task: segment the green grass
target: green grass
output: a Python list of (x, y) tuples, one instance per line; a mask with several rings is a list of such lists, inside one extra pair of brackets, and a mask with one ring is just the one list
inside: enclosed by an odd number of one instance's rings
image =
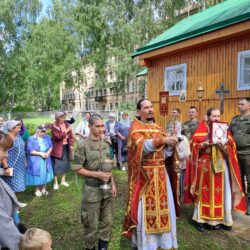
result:
[[(80, 211), (82, 196), (81, 187), (82, 189), (82, 178), (78, 177), (78, 185), (76, 185), (75, 176), (72, 172), (67, 175), (67, 181), (71, 184), (68, 188), (61, 186), (59, 190), (53, 191), (51, 183), (48, 187), (50, 193), (48, 197), (34, 197), (34, 188), (30, 187), (18, 197), (23, 202), (28, 202), (28, 207), (21, 209), (20, 216), (21, 220), (29, 227), (36, 227), (44, 229), (50, 232), (53, 237), (53, 250), (78, 250), (82, 249), (82, 229), (80, 221)], [(192, 208), (182, 206), (182, 216), (177, 220), (177, 234), (179, 249), (223, 249), (250, 250), (250, 248), (247, 243), (234, 237), (230, 237), (225, 231), (206, 231), (203, 233), (198, 232), (192, 225), (190, 220), (192, 216)], [(127, 176), (126, 172), (114, 170), (115, 177), (118, 188), (118, 194), (114, 202), (113, 215), (114, 213), (113, 235), (112, 240), (109, 245), (109, 250), (126, 250), (131, 249), (129, 240), (121, 236), (122, 226), (126, 204), (127, 194)]]

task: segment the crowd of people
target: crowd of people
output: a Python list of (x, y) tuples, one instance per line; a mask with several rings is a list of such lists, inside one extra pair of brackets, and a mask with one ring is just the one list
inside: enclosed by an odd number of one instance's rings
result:
[[(206, 229), (220, 229), (231, 230), (233, 225), (232, 210), (240, 211), (250, 215), (250, 97), (239, 99), (239, 114), (233, 118), (227, 130), (225, 141), (211, 141), (211, 125), (215, 122), (220, 122), (220, 109), (212, 107), (208, 109), (204, 119), (199, 121), (197, 107), (191, 106), (188, 111), (188, 121), (181, 123), (181, 110), (175, 107), (171, 113), (172, 118), (165, 129), (155, 123), (152, 103), (144, 98), (137, 103), (137, 116), (131, 123), (127, 112), (123, 112), (119, 122), (115, 113), (110, 113), (106, 124), (100, 115), (86, 112), (74, 131), (72, 125), (76, 120), (72, 117), (66, 121), (67, 113), (61, 111), (57, 112), (53, 123), (38, 126), (34, 135), (30, 135), (21, 119), (4, 121), (0, 118), (0, 200), (0, 220), (1, 224), (0, 237), (0, 245), (5, 249), (38, 249), (51, 250), (52, 238), (49, 232), (35, 228), (26, 230), (20, 223), (18, 209), (28, 205), (18, 201), (19, 193), (25, 191), (26, 186), (35, 186), (34, 193), (36, 197), (50, 195), (46, 185), (53, 181), (53, 190), (59, 190), (59, 178), (61, 178), (60, 185), (67, 187), (66, 174), (70, 168), (78, 175), (84, 178), (83, 197), (81, 209), (81, 221), (83, 225), (83, 249), (92, 250), (98, 245), (98, 250), (106, 250), (111, 239), (112, 225), (112, 200), (117, 194), (116, 184), (111, 169), (115, 168), (128, 171), (128, 198), (122, 234), (131, 239), (133, 249), (143, 250), (168, 249), (178, 249), (177, 239), (176, 218), (180, 216), (180, 202), (194, 205), (193, 219), (196, 229), (202, 232)], [(51, 130), (51, 138), (45, 131)]]
[[(19, 193), (24, 192), (27, 186), (35, 186), (34, 195), (38, 197), (50, 195), (47, 189), (47, 184), (53, 181), (53, 190), (59, 190), (59, 179), (61, 176), (61, 185), (68, 187), (69, 183), (66, 180), (66, 174), (71, 167), (71, 162), (73, 158), (73, 147), (75, 142), (77, 146), (75, 161), (78, 161), (77, 152), (84, 146), (85, 148), (91, 138), (102, 138), (102, 144), (103, 154), (100, 159), (96, 156), (99, 151), (99, 144), (93, 143), (93, 148), (90, 147), (86, 157), (89, 161), (88, 166), (94, 165), (97, 172), (99, 172), (100, 160), (104, 158), (116, 159), (118, 167), (123, 166), (122, 169), (126, 170), (126, 144), (130, 122), (128, 118), (128, 113), (123, 112), (122, 116), (121, 123), (116, 121), (116, 116), (113, 112), (109, 114), (109, 120), (105, 125), (101, 117), (96, 115), (91, 116), (88, 111), (83, 115), (83, 119), (74, 130), (71, 124), (75, 122), (74, 118), (70, 117), (68, 113), (59, 111), (55, 115), (55, 122), (37, 126), (35, 135), (30, 135), (21, 118), (5, 121), (1, 118), (0, 130), (3, 146), (0, 145), (2, 151), (1, 158), (0, 170), (2, 190), (0, 192), (7, 192), (8, 199), (11, 199), (10, 210), (6, 216), (0, 215), (1, 224), (5, 219), (11, 222), (11, 227), (6, 223), (6, 227), (16, 233), (7, 235), (8, 231), (1, 229), (0, 238), (0, 246), (4, 246), (10, 249), (29, 249), (19, 246), (20, 239), (22, 234), (17, 230), (20, 225), (19, 214), (19, 208), (28, 205), (17, 200)], [(111, 225), (110, 215), (111, 197), (105, 203), (107, 207), (105, 218), (109, 215), (109, 224), (105, 234), (104, 240), (101, 245), (105, 244), (110, 237), (111, 233), (110, 229)], [(98, 190), (102, 180), (107, 178), (112, 180), (112, 196), (116, 196), (116, 190), (113, 178), (110, 173), (103, 173), (96, 187)], [(103, 194), (99, 192), (98, 198), (94, 197), (99, 202), (107, 198), (107, 193), (102, 197)], [(93, 201), (91, 199), (93, 190), (86, 191), (91, 205)], [(97, 133), (95, 129), (96, 123), (101, 121), (102, 125)], [(7, 201), (4, 197), (5, 201), (0, 204), (4, 206)], [(36, 235), (43, 231), (36, 230)], [(82, 175), (80, 171), (76, 171), (77, 174)], [(33, 233), (28, 233), (30, 239)], [(51, 137), (47, 132), (50, 129)], [(82, 203), (86, 206), (87, 200)], [(96, 147), (96, 154), (93, 153)], [(67, 115), (70, 119), (66, 120)], [(49, 248), (40, 248), (44, 250)], [(89, 180), (85, 180), (87, 184)]]

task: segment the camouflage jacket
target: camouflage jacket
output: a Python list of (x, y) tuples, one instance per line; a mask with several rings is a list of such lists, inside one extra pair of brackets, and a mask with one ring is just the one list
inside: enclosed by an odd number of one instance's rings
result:
[[(98, 140), (98, 141), (87, 138), (83, 144), (79, 144), (75, 152), (74, 163), (76, 163), (72, 165), (72, 170), (78, 170), (84, 168), (90, 171), (100, 171), (101, 163), (104, 159), (110, 159), (109, 144), (102, 139)], [(83, 201), (88, 202), (96, 202), (100, 201), (105, 198), (111, 197), (111, 190), (104, 191), (98, 187), (103, 184), (102, 181), (96, 178), (88, 177), (84, 177), (85, 183), (83, 187)]]
[(250, 155), (250, 115), (244, 116), (240, 115), (236, 115), (231, 121), (230, 126), (229, 124), (229, 129), (232, 134), (236, 144), (237, 148), (238, 154), (246, 155)]
[(188, 138), (189, 141), (191, 137), (197, 127), (199, 123), (199, 121), (198, 120), (190, 121), (191, 120), (184, 122), (182, 126), (182, 130), (184, 135)]

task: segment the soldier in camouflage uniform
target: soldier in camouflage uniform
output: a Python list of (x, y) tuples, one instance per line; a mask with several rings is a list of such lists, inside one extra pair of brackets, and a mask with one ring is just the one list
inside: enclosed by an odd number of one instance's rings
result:
[(246, 98), (241, 98), (239, 101), (239, 109), (240, 115), (235, 116), (232, 120), (230, 124), (229, 128), (232, 134), (236, 144), (238, 153), (238, 160), (240, 167), (242, 180), (243, 182), (243, 187), (245, 187), (245, 183), (244, 178), (246, 178), (247, 182), (247, 189), (245, 189), (248, 198), (247, 207), (247, 215), (250, 215), (250, 97), (244, 97)]
[[(109, 145), (103, 138), (103, 134), (105, 127), (102, 118), (98, 115), (92, 115), (89, 120), (90, 135), (86, 140), (84, 144), (78, 145), (75, 154), (75, 163), (78, 163), (71, 168), (79, 175), (84, 177), (83, 197), (81, 213), (81, 223), (82, 221), (84, 231), (83, 240), (84, 249), (94, 250), (98, 239), (98, 250), (104, 250), (108, 249), (108, 242), (111, 238), (112, 224), (112, 196), (116, 197), (116, 187), (112, 173), (105, 173), (100, 170), (100, 166), (102, 161), (110, 158)], [(99, 188), (103, 181), (108, 181), (110, 179), (111, 189), (103, 190)]]
[(188, 138), (189, 142), (192, 135), (197, 127), (199, 123), (199, 121), (197, 119), (197, 108), (195, 106), (191, 106), (189, 107), (188, 116), (189, 120), (183, 123), (182, 128), (183, 134)]

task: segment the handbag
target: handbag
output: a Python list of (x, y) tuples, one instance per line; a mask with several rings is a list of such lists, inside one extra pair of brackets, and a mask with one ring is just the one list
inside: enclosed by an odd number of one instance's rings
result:
[(123, 145), (123, 146), (121, 150), (122, 153), (125, 154), (127, 153), (128, 149), (127, 144)]

